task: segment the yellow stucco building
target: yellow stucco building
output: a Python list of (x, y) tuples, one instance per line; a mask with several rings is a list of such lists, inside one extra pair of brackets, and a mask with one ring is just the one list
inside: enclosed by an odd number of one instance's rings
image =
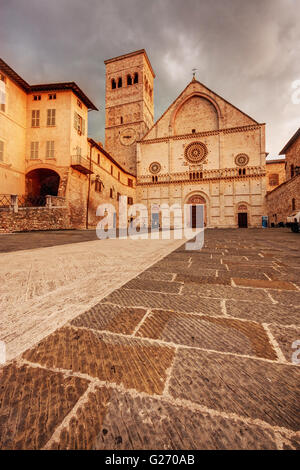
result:
[[(98, 110), (75, 82), (30, 85), (2, 60), (0, 60), (1, 96), (0, 123), (0, 206), (4, 210), (10, 206), (10, 195), (17, 195), (18, 215), (20, 222), (20, 229), (43, 228), (84, 228), (97, 223), (95, 208), (102, 202), (118, 203), (119, 195), (127, 195), (131, 204), (135, 199), (135, 176), (123, 168), (98, 142), (87, 138), (88, 110)], [(51, 206), (68, 208), (63, 214), (58, 214), (60, 218), (59, 223), (54, 219), (42, 221), (34, 225), (32, 218), (28, 217), (28, 211), (22, 215), (22, 207), (46, 207), (46, 196), (52, 196)], [(5, 231), (11, 219), (5, 220), (5, 214), (0, 212)], [(33, 217), (38, 212), (32, 212)]]

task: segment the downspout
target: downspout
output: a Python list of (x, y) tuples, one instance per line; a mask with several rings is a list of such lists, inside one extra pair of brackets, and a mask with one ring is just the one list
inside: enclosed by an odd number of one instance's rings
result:
[(92, 158), (92, 151), (93, 145), (94, 144), (90, 143), (90, 157), (89, 166), (90, 172), (88, 178), (88, 193), (87, 198), (86, 217), (86, 229), (88, 229), (89, 219), (89, 205), (90, 195), (91, 177)]

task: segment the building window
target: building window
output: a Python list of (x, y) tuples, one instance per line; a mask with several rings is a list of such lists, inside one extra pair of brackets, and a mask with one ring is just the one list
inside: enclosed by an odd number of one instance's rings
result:
[(152, 176), (152, 181), (153, 183), (157, 183), (158, 181), (158, 176)]
[(48, 109), (47, 112), (47, 126), (55, 126), (56, 116), (56, 109)]
[(77, 104), (79, 108), (82, 108), (82, 104), (78, 98), (77, 100)]
[(133, 205), (133, 197), (129, 197), (127, 198), (128, 204), (129, 205)]
[(279, 175), (277, 174), (270, 174), (269, 177), (269, 185), (271, 186), (275, 186), (279, 185)]
[(123, 124), (123, 117), (121, 115), (120, 119), (120, 123)]
[(116, 83), (115, 79), (112, 79), (111, 82), (111, 87), (112, 89), (116, 89)]
[(47, 141), (46, 144), (46, 159), (50, 159), (55, 157), (54, 146), (54, 141)]
[(100, 165), (100, 154), (97, 154), (97, 164)]
[(79, 135), (85, 135), (85, 120), (76, 112), (74, 112), (74, 127), (77, 131)]
[(117, 201), (121, 201), (120, 200), (121, 195), (118, 191), (117, 196)]
[(2, 74), (0, 74), (0, 111), (1, 111), (5, 112), (6, 100), (6, 79), (4, 75)]
[(132, 85), (132, 79), (131, 75), (127, 75), (127, 85)]
[(133, 187), (133, 180), (129, 178), (128, 179), (128, 185), (129, 187)]
[(118, 181), (120, 181), (120, 170), (118, 173)]
[(40, 101), (41, 99), (41, 95), (34, 95), (33, 98), (34, 101)]
[(111, 175), (113, 175), (113, 166), (111, 164)]
[(192, 129), (192, 133), (196, 133), (196, 129)]
[(294, 197), (292, 200), (292, 209), (293, 211), (296, 210), (296, 201)]
[(0, 162), (4, 162), (4, 142), (2, 141), (0, 141)]
[(102, 190), (102, 183), (97, 175), (95, 182), (95, 191), (97, 192), (101, 192)]
[(32, 110), (32, 117), (31, 126), (34, 127), (39, 127), (40, 125), (40, 110)]
[(137, 84), (138, 82), (138, 75), (137, 71), (134, 75), (134, 84)]
[(56, 93), (52, 93), (54, 94), (49, 94), (48, 97), (49, 100), (55, 100), (56, 98)]
[(33, 159), (38, 159), (39, 153), (39, 142), (31, 142), (31, 151), (30, 158)]
[(291, 174), (291, 178), (293, 178), (294, 174), (294, 166), (292, 163), (290, 169)]
[(120, 76), (118, 79), (118, 88), (121, 88), (122, 86), (122, 79)]
[(113, 198), (113, 190), (114, 189), (110, 188), (110, 198)]

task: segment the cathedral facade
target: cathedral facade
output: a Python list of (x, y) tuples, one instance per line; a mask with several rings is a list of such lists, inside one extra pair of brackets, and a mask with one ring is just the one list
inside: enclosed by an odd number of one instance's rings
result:
[(194, 78), (157, 121), (153, 124), (153, 92), (155, 76), (145, 50), (141, 50), (105, 61), (106, 67), (106, 115), (105, 148), (128, 170), (137, 176), (136, 199), (147, 207), (150, 215), (154, 207), (159, 208), (163, 204), (191, 205), (188, 224), (194, 226), (195, 205), (204, 204), (205, 210), (205, 227), (261, 227), (261, 219), (265, 212), (266, 174), (265, 125), (258, 122), (209, 89)]

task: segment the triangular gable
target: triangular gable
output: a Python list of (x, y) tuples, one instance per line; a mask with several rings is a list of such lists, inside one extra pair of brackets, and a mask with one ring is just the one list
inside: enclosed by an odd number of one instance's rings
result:
[(194, 95), (198, 95), (209, 100), (214, 105), (219, 116), (219, 129), (225, 129), (249, 125), (257, 125), (258, 122), (217, 94), (198, 81), (193, 79), (175, 100), (167, 109), (163, 114), (149, 130), (141, 140), (151, 140), (151, 139), (167, 137), (169, 134), (169, 125), (172, 124), (172, 117), (181, 104)]

